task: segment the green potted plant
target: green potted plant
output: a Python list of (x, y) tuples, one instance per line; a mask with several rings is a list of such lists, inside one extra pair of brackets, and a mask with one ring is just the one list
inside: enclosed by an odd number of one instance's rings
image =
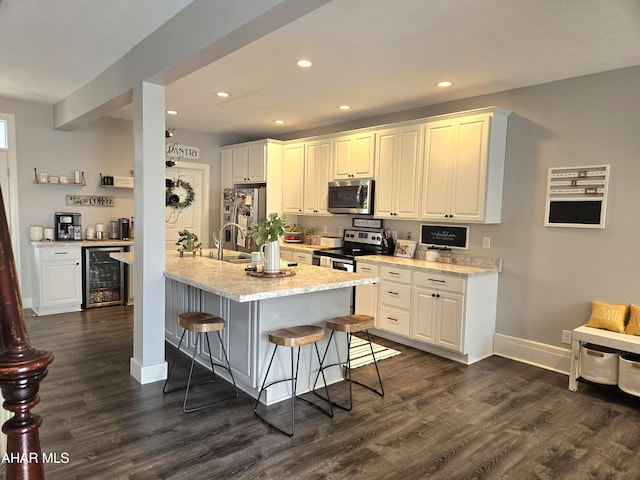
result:
[(280, 216), (276, 213), (270, 213), (267, 217), (260, 219), (258, 223), (252, 224), (252, 231), (251, 235), (255, 242), (259, 246), (268, 242), (278, 241), (284, 234), (287, 226), (286, 219), (286, 215)]
[(192, 252), (194, 257), (198, 251), (202, 256), (202, 246), (201, 242), (198, 242), (198, 236), (194, 233), (190, 232), (186, 229), (178, 232), (179, 238), (175, 245), (183, 247), (178, 249), (180, 256), (183, 256), (184, 252)]
[(279, 239), (284, 235), (286, 226), (286, 216), (281, 217), (276, 213), (270, 213), (267, 217), (260, 219), (258, 223), (252, 224), (252, 237), (260, 248), (264, 265), (264, 273), (278, 273), (280, 270), (280, 250)]

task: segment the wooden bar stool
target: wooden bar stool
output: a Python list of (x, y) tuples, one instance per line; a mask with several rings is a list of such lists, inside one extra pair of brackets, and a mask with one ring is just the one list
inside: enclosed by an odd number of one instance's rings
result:
[[(187, 330), (197, 334), (192, 357), (190, 370), (183, 403), (183, 411), (186, 413), (217, 405), (238, 397), (238, 393), (228, 357), (222, 340), (220, 332), (225, 326), (225, 321), (221, 318), (215, 315), (202, 312), (186, 312), (178, 315), (180, 326), (184, 329), (178, 346), (178, 354)], [(187, 408), (187, 403), (189, 391), (191, 387), (212, 383), (216, 380), (214, 365), (224, 368), (229, 372), (235, 391), (235, 396), (196, 407)], [(191, 383), (195, 359), (202, 337), (206, 338), (211, 368), (212, 378), (207, 381), (193, 385)], [(226, 365), (214, 362), (213, 358), (208, 334), (213, 331), (217, 333)], [(171, 364), (163, 389), (163, 393), (169, 393), (175, 391), (181, 387), (167, 390), (167, 387), (173, 366)]]
[[(297, 326), (276, 330), (269, 333), (269, 341), (274, 344), (274, 349), (257, 399), (254, 406), (254, 413), (264, 422), (273, 428), (289, 436), (293, 436), (295, 431), (295, 400), (299, 399), (316, 408), (326, 413), (329, 417), (333, 417), (333, 409), (330, 400), (327, 400), (329, 411), (324, 410), (321, 406), (304, 398), (297, 396), (296, 392), (297, 380), (300, 356), (300, 347), (310, 344), (314, 344), (319, 367), (321, 365), (320, 354), (316, 343), (324, 338), (324, 329), (320, 327), (308, 325), (303, 326)], [(288, 381), (292, 381), (291, 408), (291, 427), (289, 432), (277, 426), (258, 413), (257, 409), (263, 392), (273, 385)], [(291, 376), (287, 378), (276, 380), (267, 384), (266, 383), (273, 361), (279, 346), (284, 347), (291, 347), (291, 353), (290, 360)], [(294, 347), (298, 347), (296, 364), (294, 369)], [(329, 397), (329, 390), (325, 388), (328, 399)], [(325, 374), (322, 372), (323, 380)]]
[[(381, 396), (384, 396), (384, 390), (368, 329), (375, 326), (375, 317), (363, 314), (355, 314), (347, 316), (336, 317), (326, 321), (326, 326), (331, 332), (322, 360), (321, 367), (317, 375), (313, 386), (313, 390), (315, 394), (324, 399), (316, 390), (316, 386), (320, 373), (328, 368), (338, 366), (345, 366), (345, 376), (349, 384), (349, 402), (348, 406), (341, 405), (335, 402), (330, 402), (337, 407), (349, 411), (352, 409), (353, 398), (352, 393), (352, 382), (360, 385), (376, 393)], [(378, 379), (380, 390), (352, 379), (351, 368), (351, 356), (350, 351), (352, 334), (361, 331), (366, 332), (367, 337)], [(344, 332), (347, 336), (347, 358), (346, 362), (337, 362), (329, 365), (325, 365), (325, 361), (333, 338), (334, 332)]]

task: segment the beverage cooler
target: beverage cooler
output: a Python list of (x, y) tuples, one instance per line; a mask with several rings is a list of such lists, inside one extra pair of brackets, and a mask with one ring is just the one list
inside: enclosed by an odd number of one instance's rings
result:
[(92, 247), (83, 249), (84, 253), (83, 264), (83, 308), (90, 308), (124, 304), (125, 296), (125, 269), (123, 263), (110, 257), (111, 252), (124, 252), (126, 247)]

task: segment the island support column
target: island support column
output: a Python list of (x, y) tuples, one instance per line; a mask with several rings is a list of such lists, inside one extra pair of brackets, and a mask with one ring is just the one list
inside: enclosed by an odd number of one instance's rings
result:
[(134, 216), (136, 224), (134, 243), (134, 285), (136, 297), (134, 307), (134, 325), (133, 356), (130, 361), (130, 373), (139, 382), (143, 384), (164, 380), (167, 375), (167, 365), (165, 361), (165, 280), (163, 274), (165, 263), (165, 224), (164, 220), (165, 198), (165, 106), (164, 87), (144, 82), (134, 88), (133, 96), (134, 118)]

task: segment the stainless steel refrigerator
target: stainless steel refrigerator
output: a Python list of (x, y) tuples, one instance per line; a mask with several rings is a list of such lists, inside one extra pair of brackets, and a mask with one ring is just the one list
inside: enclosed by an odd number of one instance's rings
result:
[(243, 239), (236, 228), (229, 228), (224, 231), (221, 241), (225, 249), (234, 250), (245, 252), (257, 251), (253, 238), (251, 238), (252, 224), (258, 223), (259, 219), (266, 217), (266, 184), (262, 183), (258, 184), (241, 184), (235, 185), (233, 190), (229, 189), (225, 190), (224, 197), (224, 223), (233, 222), (237, 223), (242, 226), (246, 234)]
[(84, 248), (83, 271), (83, 308), (89, 308), (113, 305), (123, 305), (125, 298), (125, 269), (123, 263), (110, 257), (110, 253), (124, 251), (126, 247), (90, 247)]

